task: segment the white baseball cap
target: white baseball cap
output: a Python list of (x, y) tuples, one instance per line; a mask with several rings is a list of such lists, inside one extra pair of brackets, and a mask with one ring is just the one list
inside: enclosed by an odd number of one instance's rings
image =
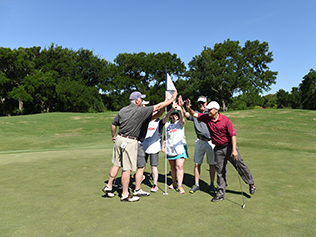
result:
[(219, 110), (220, 108), (219, 104), (215, 101), (211, 101), (206, 107), (206, 109), (210, 109), (209, 110), (214, 108)]
[(201, 102), (199, 101), (206, 103), (204, 102), (208, 102), (207, 101), (205, 97), (199, 97), (197, 101), (197, 102)]

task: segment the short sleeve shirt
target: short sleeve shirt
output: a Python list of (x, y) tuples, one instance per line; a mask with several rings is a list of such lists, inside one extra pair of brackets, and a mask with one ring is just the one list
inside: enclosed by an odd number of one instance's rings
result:
[(116, 126), (119, 126), (119, 131), (117, 132), (126, 136), (129, 136), (138, 138), (143, 122), (150, 118), (151, 118), (153, 111), (153, 106), (140, 107), (133, 103), (129, 104), (131, 105), (125, 107), (121, 109), (114, 119), (113, 118), (112, 124)]
[(140, 133), (138, 137), (138, 141), (143, 142), (145, 139), (148, 127), (149, 124), (152, 118), (153, 117), (150, 117), (144, 121), (141, 128)]
[(221, 146), (229, 142), (231, 142), (231, 138), (232, 136), (236, 136), (236, 133), (232, 123), (228, 117), (223, 115), (219, 113), (219, 117), (217, 121), (215, 121), (210, 117), (206, 114), (198, 113), (198, 120), (206, 123), (208, 128), (211, 135), (212, 143), (216, 146)]
[[(207, 127), (207, 124), (190, 115), (191, 116), (187, 119), (194, 122), (194, 126), (196, 134), (198, 137), (209, 140), (211, 139), (210, 133)], [(202, 113), (199, 111), (194, 111), (197, 113)], [(208, 113), (207, 112), (203, 113), (208, 115)]]

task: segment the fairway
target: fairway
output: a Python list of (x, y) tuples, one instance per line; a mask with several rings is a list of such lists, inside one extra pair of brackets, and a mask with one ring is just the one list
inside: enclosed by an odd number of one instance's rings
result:
[[(181, 195), (173, 190), (167, 190), (169, 195), (164, 195), (164, 153), (160, 153), (158, 185), (160, 189), (148, 197), (141, 197), (138, 203), (121, 203), (117, 190), (115, 198), (106, 198), (101, 190), (107, 180), (111, 162), (113, 144), (111, 140), (110, 124), (117, 112), (95, 113), (54, 113), (0, 118), (0, 185), (1, 189), (0, 204), (0, 236), (285, 236), (316, 236), (316, 203), (315, 199), (316, 167), (316, 111), (304, 110), (284, 110), (268, 109), (224, 112), (232, 121), (237, 132), (237, 144), (242, 157), (253, 175), (257, 189), (255, 195), (249, 195), (249, 186), (242, 182), (246, 207), (242, 209), (242, 199), (237, 172), (228, 164), (228, 185), (225, 200), (215, 203), (211, 202), (212, 197), (208, 192), (209, 185), (208, 166), (205, 159), (201, 167), (201, 190), (191, 195), (189, 191), (194, 182), (193, 163), (195, 134), (192, 122), (186, 120), (185, 131), (190, 157), (184, 163), (184, 183), (185, 194)], [(150, 165), (146, 165), (146, 178), (142, 185), (143, 190), (149, 192), (152, 184)], [(134, 173), (132, 173), (131, 188), (134, 184)], [(171, 184), (171, 175), (167, 180)]]

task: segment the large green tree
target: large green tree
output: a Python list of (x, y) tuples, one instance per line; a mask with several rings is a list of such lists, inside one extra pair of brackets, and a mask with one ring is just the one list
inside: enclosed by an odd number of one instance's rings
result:
[(108, 67), (108, 76), (100, 86), (105, 94), (104, 97), (108, 102), (109, 109), (113, 110), (117, 110), (129, 103), (129, 96), (132, 91), (136, 90), (147, 95), (146, 100), (150, 100), (151, 104), (159, 103), (164, 97), (164, 93), (165, 71), (178, 78), (182, 76), (186, 69), (185, 65), (177, 55), (169, 52), (163, 53), (147, 53), (141, 52), (132, 54), (126, 53), (119, 54), (114, 60), (114, 63)]
[[(36, 68), (36, 60), (39, 56), (40, 52), (40, 47), (35, 47), (31, 48), (21, 48), (10, 50), (12, 49), (2, 48), (0, 50), (0, 59), (2, 75), (0, 81), (0, 85), (7, 90), (2, 92), (1, 96), (7, 104), (10, 100), (17, 101), (16, 102), (16, 113), (22, 113), (24, 109), (24, 102), (32, 101), (32, 96), (28, 93), (27, 89), (24, 84), (25, 78), (29, 77), (33, 72)], [(10, 104), (13, 102), (11, 101)]]
[(275, 83), (277, 72), (270, 71), (267, 64), (273, 61), (272, 53), (268, 51), (268, 44), (265, 42), (261, 43), (258, 41), (247, 41), (242, 49), (239, 45), (239, 41), (232, 41), (228, 39), (222, 43), (215, 44), (213, 49), (205, 46), (200, 55), (194, 57), (189, 63), (189, 70), (187, 74), (191, 83), (198, 93), (212, 98), (212, 100), (217, 100), (221, 102), (224, 111), (227, 110), (227, 105), (231, 100), (234, 93), (238, 92), (253, 93), (257, 94), (270, 89), (271, 84)]
[(54, 89), (47, 87), (45, 91), (53, 90), (52, 96), (50, 98), (46, 97), (48, 106), (54, 111), (74, 111), (78, 112), (97, 111), (101, 111), (105, 109), (100, 95), (99, 94), (99, 85), (106, 75), (108, 63), (107, 61), (96, 56), (90, 50), (80, 49), (76, 51), (52, 44), (49, 48), (42, 50), (40, 66), (40, 70), (53, 77), (50, 77)]
[(300, 85), (301, 99), (303, 108), (306, 109), (310, 109), (315, 110), (316, 108), (316, 71), (312, 69), (310, 69), (310, 72), (302, 78), (304, 79)]
[(302, 108), (301, 101), (301, 96), (302, 98), (300, 90), (298, 87), (293, 87), (290, 94), (290, 104), (293, 109)]
[(290, 94), (286, 91), (282, 89), (281, 89), (276, 93), (277, 99), (277, 107), (280, 108), (284, 108), (289, 106), (290, 102)]
[(92, 51), (88, 50), (80, 49), (76, 51), (52, 44), (51, 46), (42, 50), (40, 47), (26, 48), (21, 48), (12, 50), (7, 48), (0, 48), (0, 94), (1, 104), (0, 113), (3, 115), (25, 113), (24, 114), (54, 111), (81, 112), (94, 111), (104, 111), (105, 108), (99, 93), (99, 84), (104, 81), (107, 76), (109, 62), (94, 55)]

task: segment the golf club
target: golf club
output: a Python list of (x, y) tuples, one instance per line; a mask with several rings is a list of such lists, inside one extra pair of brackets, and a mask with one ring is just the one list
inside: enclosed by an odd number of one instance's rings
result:
[(241, 191), (242, 195), (242, 200), (243, 202), (242, 209), (246, 208), (245, 207), (244, 197), (242, 189), (241, 180), (238, 170), (237, 160), (236, 162), (236, 167), (238, 174), (238, 175), (240, 186)]

